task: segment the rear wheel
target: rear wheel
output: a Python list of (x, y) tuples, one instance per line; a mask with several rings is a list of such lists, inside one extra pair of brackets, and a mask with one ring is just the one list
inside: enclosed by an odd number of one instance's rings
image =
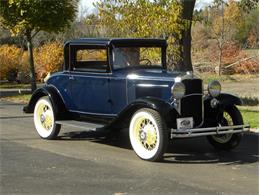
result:
[(34, 121), (35, 127), (37, 131), (41, 138), (46, 139), (55, 139), (60, 131), (61, 125), (55, 123), (55, 115), (52, 104), (47, 96), (43, 96), (45, 97), (40, 98), (37, 102), (34, 109)]
[(167, 148), (169, 139), (167, 129), (165, 124), (163, 120), (158, 112), (154, 110), (144, 108), (146, 109), (141, 109), (136, 112), (133, 116), (130, 123), (129, 131), (130, 141), (133, 148), (135, 152), (141, 159), (151, 161), (158, 161), (162, 159), (164, 153)]
[[(207, 137), (210, 144), (211, 143), (216, 149), (221, 150), (230, 150), (238, 146), (241, 140), (242, 134), (240, 133), (234, 133), (236, 134), (231, 134), (215, 135), (209, 136)], [(225, 108), (222, 119), (219, 123), (220, 126), (226, 126), (239, 125), (243, 125), (243, 120), (242, 116), (240, 112), (235, 106), (230, 106), (232, 107)]]

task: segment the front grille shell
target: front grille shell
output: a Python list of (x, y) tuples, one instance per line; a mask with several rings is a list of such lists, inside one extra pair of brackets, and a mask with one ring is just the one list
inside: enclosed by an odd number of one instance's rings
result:
[(203, 93), (203, 83), (201, 79), (187, 79), (182, 81), (184, 83), (185, 87), (186, 90), (185, 95), (180, 101), (181, 113), (180, 112), (181, 116), (179, 117), (193, 117), (194, 123), (194, 127), (198, 127), (202, 125), (203, 124), (204, 116), (204, 112)]

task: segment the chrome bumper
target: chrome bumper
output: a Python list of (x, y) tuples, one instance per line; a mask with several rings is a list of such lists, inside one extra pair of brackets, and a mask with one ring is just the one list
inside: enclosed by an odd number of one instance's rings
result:
[(184, 129), (171, 129), (171, 139), (174, 138), (184, 138), (195, 137), (212, 135), (231, 134), (245, 132), (250, 130), (250, 125), (236, 125), (234, 126), (228, 126), (214, 127), (202, 128)]

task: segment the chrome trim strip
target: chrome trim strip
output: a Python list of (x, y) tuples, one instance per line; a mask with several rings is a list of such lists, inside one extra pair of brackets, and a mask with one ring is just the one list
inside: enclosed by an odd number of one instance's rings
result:
[[(111, 75), (114, 73), (110, 72), (100, 72), (96, 71), (98, 72), (92, 71), (81, 71), (73, 70), (71, 71), (70, 72), (70, 73), (85, 74), (94, 74), (99, 75), (97, 74), (103, 75), (107, 74), (105, 75)], [(88, 75), (83, 75), (86, 76)], [(93, 77), (92, 75), (91, 77)]]
[(235, 125), (233, 126), (226, 126), (218, 127), (200, 128), (189, 129), (183, 130), (171, 129), (171, 139), (174, 138), (181, 138), (196, 137), (201, 136), (214, 135), (229, 134), (245, 132), (250, 130), (250, 125)]
[(191, 96), (203, 96), (203, 93), (192, 93), (194, 94), (189, 94), (182, 97), (183, 98)]
[(126, 78), (130, 80), (146, 80), (161, 81), (169, 81), (174, 82), (174, 78), (165, 78), (159, 77), (161, 78), (157, 77), (141, 76), (133, 74), (128, 74)]
[(96, 115), (103, 116), (110, 116), (113, 117), (118, 115), (116, 114), (109, 114), (99, 113), (85, 112), (74, 110), (69, 110), (69, 112), (74, 112), (82, 114)]
[[(109, 75), (113, 75), (110, 73), (101, 73), (103, 74), (107, 74), (108, 76), (102, 76), (104, 75), (97, 76), (93, 75), (95, 76), (90, 75), (86, 75), (78, 74), (72, 76), (88, 77), (95, 78), (99, 78), (114, 79), (120, 79), (122, 80), (127, 78), (121, 77), (112, 77), (112, 76), (110, 77)], [(78, 72), (72, 71), (71, 70), (70, 75), (73, 73), (77, 73), (90, 74), (89, 72)], [(64, 74), (60, 73), (62, 74), (58, 74), (58, 76), (69, 76), (69, 74)], [(94, 74), (98, 74), (96, 73), (91, 73)], [(67, 70), (66, 73), (68, 73)]]
[(137, 84), (138, 87), (164, 87), (168, 88), (170, 86), (168, 85), (160, 85), (145, 83), (141, 84)]

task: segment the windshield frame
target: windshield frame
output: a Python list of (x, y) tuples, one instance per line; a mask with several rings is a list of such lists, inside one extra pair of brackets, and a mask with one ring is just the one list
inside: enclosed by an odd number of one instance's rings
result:
[[(110, 56), (110, 62), (112, 70), (133, 69), (153, 69), (167, 69), (166, 62), (166, 46), (158, 45), (150, 45), (138, 44), (134, 45), (130, 44), (132, 45), (112, 45), (110, 49), (109, 58)], [(132, 47), (137, 48), (135, 47), (144, 48), (160, 48), (161, 52), (161, 66), (155, 65), (146, 65), (128, 66), (120, 68), (115, 68), (114, 63), (114, 49), (117, 48), (134, 48)]]

